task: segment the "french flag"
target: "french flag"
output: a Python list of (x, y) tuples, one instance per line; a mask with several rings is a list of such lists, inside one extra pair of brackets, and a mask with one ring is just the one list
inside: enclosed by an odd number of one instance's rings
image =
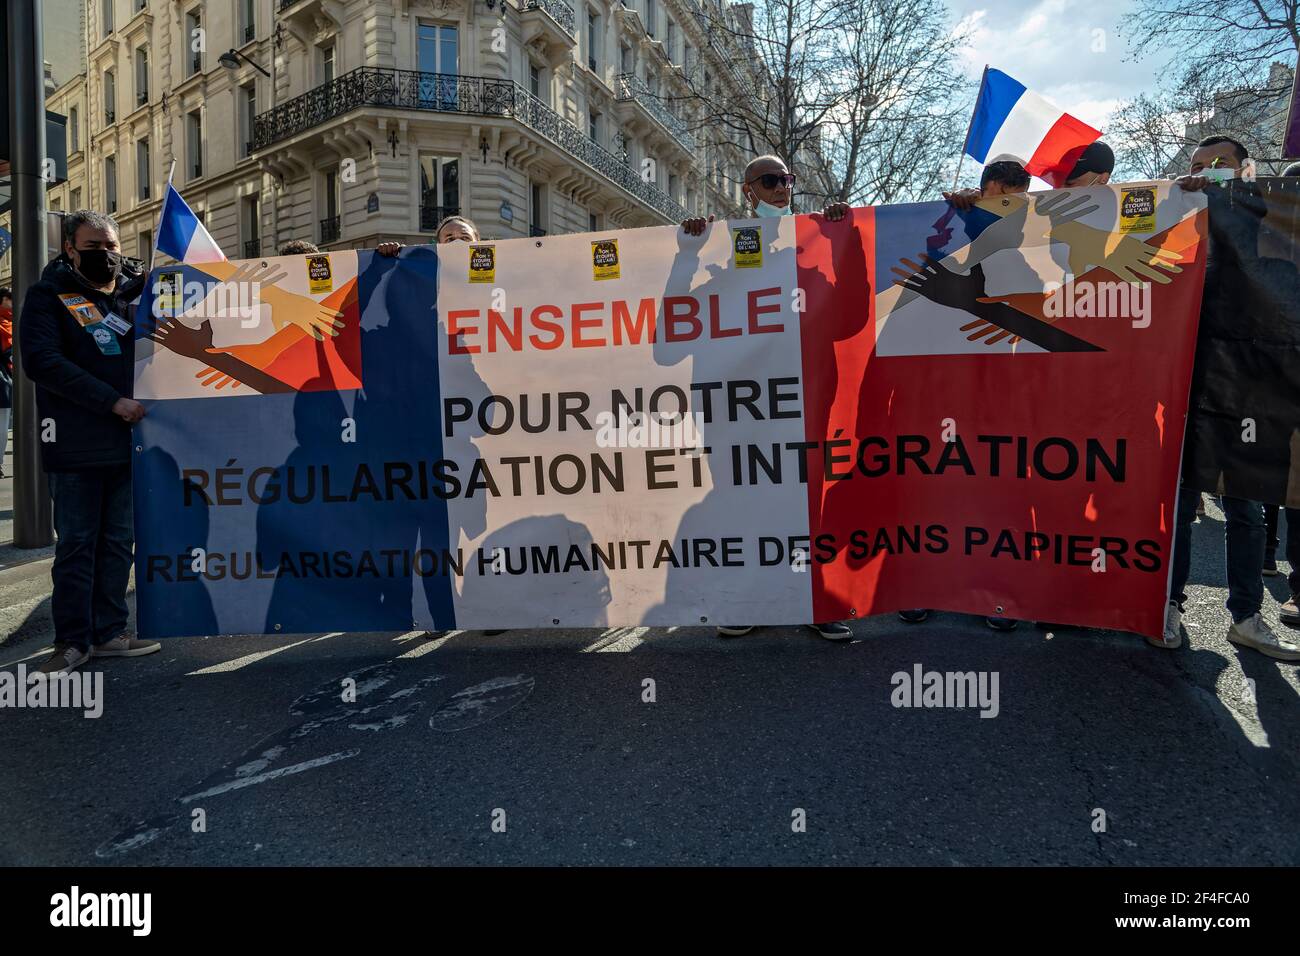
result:
[(156, 246), (157, 250), (183, 263), (200, 263), (226, 260), (226, 256), (195, 214), (172, 185), (168, 183), (162, 208)]
[(1084, 149), (1101, 136), (1101, 132), (1062, 110), (999, 70), (986, 69), (983, 78), (965, 148), (965, 153), (983, 164), (1011, 159), (1020, 162), (1029, 174), (1044, 179), (1056, 188), (1062, 187)]

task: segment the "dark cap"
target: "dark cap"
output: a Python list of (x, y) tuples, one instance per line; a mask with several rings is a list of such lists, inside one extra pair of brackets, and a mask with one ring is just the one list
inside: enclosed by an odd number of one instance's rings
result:
[(1115, 165), (1115, 159), (1113, 151), (1109, 146), (1098, 140), (1086, 147), (1067, 177), (1067, 182), (1087, 173), (1095, 173), (1100, 174), (1113, 172)]

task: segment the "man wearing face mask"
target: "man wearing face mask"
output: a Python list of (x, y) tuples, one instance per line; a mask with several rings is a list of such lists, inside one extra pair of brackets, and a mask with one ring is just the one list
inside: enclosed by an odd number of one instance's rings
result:
[[(792, 199), (796, 177), (791, 173), (783, 160), (773, 155), (766, 155), (755, 158), (747, 166), (743, 175), (742, 192), (756, 217), (777, 217), (793, 214)], [(827, 622), (808, 625), (825, 639), (838, 642), (851, 640), (853, 635), (849, 627), (841, 622)], [(690, 218), (682, 222), (683, 231), (692, 236), (700, 236), (715, 216)], [(822, 214), (828, 221), (843, 220), (851, 207), (845, 202), (834, 202), (824, 207)], [(721, 625), (717, 627), (717, 636), (727, 638), (746, 635), (754, 629), (754, 625)]]
[(63, 220), (63, 253), (46, 267), (39, 282), (27, 292), (20, 316), (19, 337), (23, 368), (34, 383), (42, 436), (41, 452), (53, 500), (57, 541), (53, 568), (52, 614), (55, 627), (55, 653), (38, 668), (45, 675), (74, 670), (92, 657), (133, 657), (158, 651), (159, 643), (138, 640), (126, 630), (128, 611), (126, 596), (133, 551), (131, 460), (131, 426), (145, 415), (145, 408), (130, 397), (133, 385), (134, 338), (127, 307), (148, 279), (141, 262), (121, 256), (116, 223), (105, 214), (80, 209)]

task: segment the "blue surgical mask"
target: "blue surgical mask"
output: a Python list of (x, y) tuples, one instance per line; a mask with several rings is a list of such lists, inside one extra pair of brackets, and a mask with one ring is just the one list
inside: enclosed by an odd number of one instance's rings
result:
[(779, 217), (793, 214), (790, 206), (778, 207), (770, 204), (760, 199), (755, 206), (755, 212), (758, 217)]

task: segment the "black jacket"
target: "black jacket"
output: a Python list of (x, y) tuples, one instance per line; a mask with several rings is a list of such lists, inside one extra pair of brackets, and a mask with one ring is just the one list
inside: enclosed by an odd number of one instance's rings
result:
[[(89, 288), (78, 279), (68, 259), (62, 255), (45, 267), (41, 280), (26, 293), (19, 322), (18, 340), (24, 371), (34, 383), (40, 422), (42, 457), (46, 472), (62, 472), (125, 464), (131, 462), (131, 427), (110, 410), (119, 398), (132, 396), (134, 369), (134, 330), (125, 334), (111, 333), (117, 344), (116, 354), (106, 354), (60, 299), (59, 295), (84, 295), (105, 317), (110, 312), (129, 322), (128, 303), (139, 294), (147, 277), (138, 260), (126, 259), (115, 290), (111, 295)], [(53, 440), (44, 440), (51, 422)]]

